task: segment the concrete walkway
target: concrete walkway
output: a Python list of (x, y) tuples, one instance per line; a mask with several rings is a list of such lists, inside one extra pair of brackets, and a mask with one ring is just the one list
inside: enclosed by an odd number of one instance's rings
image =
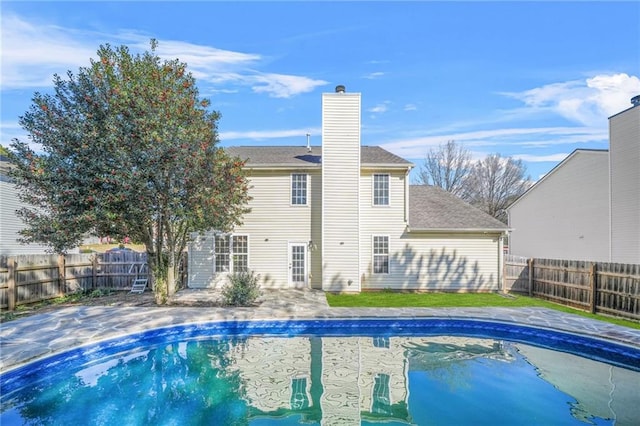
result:
[(533, 326), (569, 332), (608, 340), (634, 347), (640, 348), (640, 331), (603, 322), (544, 308), (329, 308), (323, 292), (315, 290), (266, 290), (259, 301), (259, 306), (247, 308), (225, 308), (197, 307), (197, 303), (205, 298), (214, 296), (209, 290), (179, 292), (171, 302), (178, 304), (192, 304), (196, 306), (140, 307), (86, 306), (68, 307), (14, 320), (0, 325), (0, 372), (5, 372), (42, 357), (60, 353), (75, 347), (166, 326), (228, 320), (304, 319), (315, 318), (416, 318), (479, 319)]

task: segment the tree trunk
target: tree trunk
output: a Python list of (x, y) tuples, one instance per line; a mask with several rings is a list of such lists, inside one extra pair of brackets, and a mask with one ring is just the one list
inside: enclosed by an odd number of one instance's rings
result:
[(176, 290), (176, 281), (175, 264), (170, 264), (169, 266), (168, 264), (167, 277), (167, 297), (170, 297), (175, 294)]

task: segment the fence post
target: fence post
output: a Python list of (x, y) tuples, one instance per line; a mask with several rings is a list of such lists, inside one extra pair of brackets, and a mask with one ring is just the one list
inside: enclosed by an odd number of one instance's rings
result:
[(98, 257), (95, 253), (92, 257), (92, 285), (91, 290), (96, 289), (97, 287), (97, 277), (98, 261)]
[(58, 295), (63, 297), (66, 293), (66, 259), (64, 255), (58, 255), (58, 282), (59, 280)]
[(533, 258), (531, 258), (527, 260), (528, 266), (528, 296), (532, 298), (533, 292), (533, 262), (534, 262)]
[(15, 257), (9, 257), (7, 261), (8, 273), (8, 307), (7, 307), (9, 311), (15, 310), (16, 306), (17, 296), (17, 271), (18, 265), (17, 261)]
[(596, 314), (597, 294), (597, 263), (591, 263), (590, 268), (590, 272), (589, 276), (590, 282), (590, 293), (591, 297), (590, 304), (590, 311), (592, 314)]

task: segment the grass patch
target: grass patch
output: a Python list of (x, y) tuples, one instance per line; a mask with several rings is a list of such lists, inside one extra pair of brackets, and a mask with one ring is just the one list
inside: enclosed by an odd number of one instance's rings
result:
[(543, 307), (611, 323), (636, 329), (640, 329), (640, 322), (589, 313), (540, 299), (518, 295), (510, 295), (506, 296), (494, 293), (405, 293), (385, 291), (381, 292), (365, 292), (358, 294), (335, 294), (327, 293), (326, 295), (329, 306), (334, 307), (377, 307), (381, 308), (390, 307), (478, 307)]

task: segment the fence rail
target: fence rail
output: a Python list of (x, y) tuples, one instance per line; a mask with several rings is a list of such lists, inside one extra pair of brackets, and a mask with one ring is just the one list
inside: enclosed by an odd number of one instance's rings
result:
[(505, 291), (525, 294), (595, 313), (602, 313), (640, 320), (640, 264), (627, 264), (549, 259), (529, 259), (508, 254), (505, 258), (504, 287)]
[(121, 251), (107, 253), (85, 254), (73, 254), (64, 256), (50, 255), (40, 255), (0, 256), (0, 309), (14, 310), (16, 306), (33, 303), (70, 294), (82, 290), (102, 289), (121, 290), (131, 290), (132, 282), (137, 278), (151, 278), (148, 266), (146, 253)]

